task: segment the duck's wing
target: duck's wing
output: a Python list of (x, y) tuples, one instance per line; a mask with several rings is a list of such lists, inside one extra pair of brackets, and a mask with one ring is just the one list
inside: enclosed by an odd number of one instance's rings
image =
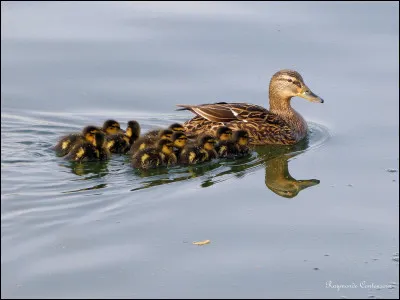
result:
[(217, 102), (219, 103), (196, 105), (176, 105), (182, 108), (177, 110), (189, 110), (201, 117), (213, 122), (228, 122), (232, 121), (245, 120), (249, 118), (254, 119), (263, 119), (269, 112), (264, 108), (260, 106), (251, 104), (243, 103), (235, 103)]

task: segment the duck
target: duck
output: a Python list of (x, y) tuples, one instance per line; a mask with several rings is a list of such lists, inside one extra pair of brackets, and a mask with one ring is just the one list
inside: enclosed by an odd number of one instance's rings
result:
[(132, 144), (137, 140), (140, 135), (140, 131), (141, 129), (139, 124), (136, 120), (132, 120), (128, 122), (127, 127), (125, 133), (122, 132), (106, 136), (106, 145), (108, 149), (109, 149), (111, 153), (124, 154), (128, 152)]
[[(184, 132), (185, 130), (185, 129), (182, 124), (178, 123), (172, 123), (167, 129), (171, 130), (174, 132)], [(156, 130), (152, 130), (146, 133), (144, 136), (149, 137), (156, 138), (163, 129), (154, 129)]]
[(248, 146), (249, 138), (249, 133), (245, 130), (238, 130), (234, 132), (231, 140), (225, 140), (218, 143), (217, 153), (219, 158), (230, 158), (241, 157), (246, 155), (250, 153), (250, 150)]
[(101, 130), (99, 127), (91, 125), (84, 127), (81, 133), (73, 133), (66, 136), (61, 137), (59, 141), (57, 143), (52, 149), (56, 151), (56, 155), (60, 156), (61, 157), (67, 155), (76, 144), (82, 142), (86, 141), (89, 142), (93, 142), (94, 138), (96, 132), (100, 132)]
[(232, 136), (232, 130), (228, 127), (224, 126), (221, 126), (217, 129), (216, 134), (217, 142), (215, 146), (215, 149), (218, 154), (219, 149), (219, 145), (221, 142), (230, 140)]
[(197, 141), (194, 145), (189, 143), (181, 152), (180, 156), (179, 163), (186, 165), (188, 164), (191, 165), (211, 160), (217, 158), (218, 156), (214, 148), (216, 141), (215, 137), (211, 135), (203, 135), (198, 137)]
[(179, 159), (181, 151), (182, 151), (187, 144), (188, 139), (184, 133), (182, 132), (176, 131), (178, 132), (174, 132), (171, 139), (173, 143), (175, 156)]
[(65, 157), (68, 160), (81, 162), (86, 161), (92, 161), (99, 160), (101, 161), (110, 159), (110, 152), (106, 146), (105, 139), (105, 135), (102, 131), (94, 132), (94, 138), (89, 141), (84, 141), (76, 144), (71, 150)]
[(291, 107), (291, 99), (296, 96), (301, 97), (311, 102), (318, 103), (324, 103), (324, 100), (312, 92), (305, 83), (302, 76), (297, 71), (286, 69), (277, 72), (272, 76), (269, 86), (269, 110), (259, 105), (244, 103), (233, 103), (221, 102), (196, 105), (178, 104), (179, 110), (188, 110), (197, 115), (183, 124), (187, 136), (198, 135), (203, 133), (215, 135), (216, 131), (221, 125), (226, 126), (233, 130), (246, 130), (249, 135), (251, 145), (272, 145), (276, 144), (285, 145), (291, 145), (297, 143), (306, 137), (308, 130), (307, 124), (303, 117)]
[(162, 139), (157, 142), (155, 147), (147, 147), (147, 145), (145, 149), (139, 151), (132, 156), (132, 167), (140, 169), (150, 169), (159, 167), (164, 166), (171, 166), (177, 164), (177, 159), (173, 151), (173, 141), (166, 139)]
[(142, 136), (133, 143), (128, 153), (132, 155), (141, 150), (152, 147), (153, 146), (160, 140), (167, 139), (167, 140), (171, 140), (173, 132), (173, 131), (169, 129), (165, 129), (160, 131), (159, 131), (158, 135), (154, 136), (150, 135), (151, 136), (145, 135)]
[(111, 135), (119, 133), (124, 133), (120, 126), (120, 123), (112, 119), (108, 119), (110, 120), (106, 120), (103, 124), (102, 131), (107, 135)]

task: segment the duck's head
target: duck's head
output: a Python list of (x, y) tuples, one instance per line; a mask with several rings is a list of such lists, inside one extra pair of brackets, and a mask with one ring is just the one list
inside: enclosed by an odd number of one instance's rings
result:
[(234, 132), (233, 137), (233, 141), (241, 146), (245, 146), (248, 145), (249, 141), (249, 135), (247, 131), (245, 130), (238, 130)]
[(173, 147), (174, 145), (172, 141), (167, 139), (162, 139), (157, 142), (157, 150), (167, 155), (171, 155), (173, 152)]
[(185, 130), (185, 129), (182, 124), (178, 123), (174, 123), (170, 125), (169, 128), (171, 130), (175, 132), (184, 132)]
[(322, 103), (324, 102), (324, 100), (312, 92), (309, 87), (305, 84), (303, 79), (301, 75), (297, 72), (293, 70), (286, 69), (277, 72), (273, 75), (269, 85), (270, 99), (274, 97), (283, 98), (289, 99), (295, 96), (301, 97), (311, 102)]
[(164, 139), (171, 140), (173, 133), (173, 131), (169, 129), (164, 129), (166, 130), (161, 130), (159, 133), (158, 138), (162, 140)]
[(222, 141), (226, 141), (231, 139), (232, 135), (232, 130), (229, 128), (225, 126), (222, 126), (217, 129), (216, 135), (218, 139), (218, 140)]
[(98, 127), (90, 125), (91, 126), (87, 126), (83, 129), (82, 133), (85, 138), (85, 140), (91, 143), (93, 143), (95, 138), (95, 133), (97, 132), (101, 132), (101, 129)]
[(184, 148), (186, 144), (188, 139), (186, 135), (182, 132), (174, 132), (174, 134), (172, 136), (172, 140), (174, 144), (174, 146), (180, 149)]
[(94, 139), (92, 143), (94, 146), (98, 148), (103, 147), (103, 146), (105, 142), (105, 134), (103, 132), (99, 131), (98, 131), (94, 133)]
[(213, 136), (209, 135), (205, 135), (200, 138), (199, 143), (202, 148), (206, 150), (213, 150), (216, 143), (216, 139)]
[(140, 136), (140, 132), (141, 130), (140, 126), (138, 122), (134, 120), (132, 120), (128, 122), (127, 127), (125, 135), (126, 134), (129, 138), (133, 136), (138, 137)]
[(104, 123), (102, 128), (104, 132), (108, 135), (116, 134), (122, 132), (119, 122), (118, 122), (114, 120), (106, 120)]

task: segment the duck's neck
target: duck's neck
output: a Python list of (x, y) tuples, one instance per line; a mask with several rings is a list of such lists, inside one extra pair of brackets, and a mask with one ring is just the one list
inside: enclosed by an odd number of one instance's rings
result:
[(306, 122), (300, 114), (292, 108), (290, 102), (292, 97), (287, 97), (283, 98), (271, 92), (269, 96), (270, 98), (270, 112), (274, 114), (278, 115), (293, 129), (295, 129), (298, 135), (298, 139), (302, 138), (306, 135), (308, 127)]

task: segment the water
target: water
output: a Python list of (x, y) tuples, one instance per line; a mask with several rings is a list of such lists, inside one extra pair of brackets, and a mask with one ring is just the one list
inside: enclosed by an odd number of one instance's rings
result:
[[(214, 2), (192, 3), (100, 2), (96, 3), (2, 2), (1, 73), (1, 244), (1, 295), (5, 298), (29, 297), (190, 298), (267, 298), (271, 297), (314, 298), (398, 298), (399, 140), (398, 3), (318, 3)], [(313, 104), (296, 97), (291, 103), (310, 124), (309, 140), (292, 147), (259, 147), (249, 157), (234, 161), (217, 161), (191, 168), (179, 167), (146, 173), (131, 169), (128, 157), (115, 155), (106, 163), (73, 164), (55, 156), (50, 149), (61, 135), (80, 130), (84, 125), (99, 124), (109, 118), (118, 119), (124, 128), (130, 119), (136, 119), (145, 131), (190, 119), (191, 113), (175, 111), (175, 104), (196, 104), (219, 101), (246, 102), (268, 106), (268, 81), (274, 72), (289, 67), (300, 72), (311, 89), (325, 100), (325, 104)], [(202, 247), (191, 243), (208, 239), (212, 242)]]

